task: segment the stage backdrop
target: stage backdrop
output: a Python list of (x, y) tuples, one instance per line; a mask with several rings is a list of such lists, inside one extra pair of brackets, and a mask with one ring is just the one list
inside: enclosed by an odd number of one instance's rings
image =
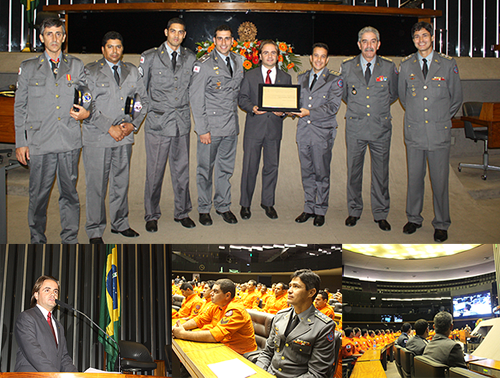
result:
[[(105, 247), (49, 245), (49, 246), (1, 245), (0, 250), (0, 324), (2, 328), (0, 335), (0, 372), (14, 371), (17, 347), (14, 335), (15, 320), (20, 313), (29, 308), (32, 288), (37, 278), (44, 274), (54, 276), (60, 280), (61, 287), (60, 300), (85, 313), (98, 323), (103, 270), (105, 261)], [(118, 245), (118, 274), (120, 283), (122, 312), (121, 319), (120, 339), (134, 341), (144, 344), (150, 351), (154, 359), (161, 360), (165, 358), (164, 346), (170, 336), (165, 324), (170, 324), (171, 315), (167, 308), (171, 308), (170, 283), (170, 256), (169, 247), (165, 245), (140, 245), (124, 246)], [(62, 324), (65, 331), (69, 352), (78, 370), (83, 371), (90, 367), (104, 369), (104, 354), (102, 345), (97, 340), (98, 334), (92, 327), (89, 321), (82, 316), (60, 309), (53, 313)]]

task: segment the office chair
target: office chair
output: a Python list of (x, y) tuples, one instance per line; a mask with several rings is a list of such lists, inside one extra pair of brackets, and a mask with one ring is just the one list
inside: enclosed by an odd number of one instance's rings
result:
[(410, 378), (415, 375), (411, 373), (414, 368), (414, 354), (405, 348), (400, 348), (400, 357), (401, 369), (403, 373), (402, 377), (405, 378)]
[(340, 357), (340, 351), (342, 342), (341, 337), (342, 333), (338, 331), (334, 331), (334, 340), (335, 344), (334, 348), (335, 354), (335, 361), (334, 365), (333, 374), (335, 374), (338, 364)]
[(485, 378), (485, 376), (479, 373), (463, 368), (455, 367), (451, 367), (449, 370), (449, 378)]
[[(469, 121), (464, 121), (464, 128), (466, 137), (475, 141), (482, 140), (484, 144), (483, 157), (483, 164), (479, 164), (459, 163), (458, 170), (460, 173), (463, 168), (470, 168), (483, 169), (483, 175), (480, 177), (484, 180), (488, 179), (487, 178), (487, 171), (490, 170), (500, 171), (500, 167), (494, 166), (489, 165), (488, 142), (488, 130), (476, 130)], [(462, 107), (463, 112), (464, 116), (479, 116), (481, 112), (482, 106), (482, 102), (465, 102)]]
[(401, 351), (402, 347), (398, 345), (394, 344), (393, 346), (395, 359), (396, 366), (399, 374), (402, 378), (404, 378), (404, 374), (402, 370), (401, 361)]
[(448, 377), (448, 366), (440, 363), (436, 361), (431, 358), (424, 356), (415, 356), (414, 360), (415, 378), (443, 378)]
[(148, 349), (142, 344), (136, 342), (130, 341), (126, 341), (120, 340), (119, 343), (121, 355), (121, 363), (122, 371), (131, 372), (146, 372), (151, 371), (151, 372), (157, 368), (157, 364), (154, 362), (152, 357)]

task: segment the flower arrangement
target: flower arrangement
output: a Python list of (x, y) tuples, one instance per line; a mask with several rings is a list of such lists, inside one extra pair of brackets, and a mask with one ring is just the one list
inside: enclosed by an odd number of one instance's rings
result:
[[(241, 55), (244, 58), (243, 65), (245, 72), (258, 66), (259, 62), (259, 50), (261, 41), (237, 41), (235, 40), (231, 49), (234, 53)], [(293, 47), (288, 43), (281, 41), (276, 41), (278, 48), (279, 55), (277, 64), (278, 68), (286, 72), (292, 68), (297, 73), (300, 69), (300, 60), (293, 52)], [(205, 41), (201, 42), (197, 42), (197, 46), (196, 56), (199, 58), (204, 55), (211, 52), (215, 47), (213, 42), (209, 41)]]

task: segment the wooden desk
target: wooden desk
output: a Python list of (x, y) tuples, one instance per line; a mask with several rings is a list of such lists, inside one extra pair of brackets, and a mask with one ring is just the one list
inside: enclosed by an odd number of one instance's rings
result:
[(15, 137), (14, 114), (14, 98), (8, 97), (0, 97), (0, 143), (15, 143)]
[(252, 368), (257, 373), (251, 378), (273, 378), (274, 376), (266, 372), (262, 369), (249, 361), (228, 347), (220, 343), (204, 343), (182, 340), (178, 339), (174, 339), (172, 345), (174, 352), (191, 375), (197, 378), (218, 378), (207, 365), (210, 364), (230, 360), (236, 358)]
[(369, 349), (362, 355), (357, 359), (357, 362), (365, 362), (376, 361), (380, 361), (381, 357), (381, 349)]
[(387, 376), (383, 368), (381, 363), (378, 361), (366, 361), (362, 363), (359, 363), (359, 358), (358, 361), (355, 365), (352, 372), (351, 377), (352, 378), (386, 378)]
[(476, 361), (470, 362), (468, 365), (470, 370), (493, 377), (496, 377), (500, 376), (500, 361), (495, 360), (491, 359), (484, 359)]
[(500, 148), (500, 103), (483, 103), (480, 116), (478, 117), (470, 117), (462, 116), (460, 120), (472, 122), (473, 127), (488, 127), (488, 148)]
[(487, 359), (483, 357), (473, 356), (475, 355), (465, 353), (464, 355), (464, 359), (467, 365), (470, 362), (482, 360)]

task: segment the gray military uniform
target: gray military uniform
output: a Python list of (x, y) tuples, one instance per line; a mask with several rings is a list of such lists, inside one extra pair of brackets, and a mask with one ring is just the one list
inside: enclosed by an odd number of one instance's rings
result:
[(56, 78), (55, 79), (46, 53), (24, 61), (20, 65), (14, 109), (16, 136), (16, 148), (28, 146), (30, 155), (30, 182), (29, 186), (30, 200), (28, 214), (28, 220), (31, 236), (31, 243), (46, 243), (46, 214), (49, 197), (56, 174), (60, 193), (59, 204), (62, 230), (60, 234), (63, 243), (77, 243), (80, 207), (76, 186), (78, 174), (78, 161), (81, 145), (81, 135), (80, 122), (73, 119), (69, 113), (73, 105), (75, 88), (85, 83), (84, 65), (79, 59), (62, 53)]
[(434, 211), (435, 215), (432, 225), (437, 229), (447, 230), (451, 222), (449, 212), (448, 180), (449, 174), (449, 156), (451, 141), (451, 119), (460, 107), (462, 103), (462, 89), (457, 66), (454, 59), (435, 51), (425, 81), (416, 53), (403, 59), (400, 67), (399, 88), (399, 98), (406, 111), (404, 120), (405, 140), (407, 151), (408, 168), (407, 217), (409, 222), (422, 224), (423, 220), (421, 213), (423, 207), (426, 167), (428, 161), (434, 200)]
[[(148, 104), (144, 85), (136, 67), (130, 63), (121, 62), (120, 85), (116, 83), (113, 72), (106, 60), (103, 58), (95, 62), (88, 64), (85, 71), (87, 76), (88, 86), (93, 96), (92, 109), (91, 115), (83, 123), (83, 158), (86, 174), (86, 231), (89, 238), (95, 238), (102, 237), (106, 226), (106, 216), (105, 201), (107, 188), (109, 180), (109, 201), (111, 225), (111, 230), (122, 231), (130, 228), (128, 218), (128, 198), (130, 159), (134, 140), (134, 132), (118, 142), (109, 134), (108, 129), (113, 125), (118, 125), (124, 122), (131, 122), (137, 130), (140, 126), (146, 112)], [(124, 114), (124, 108), (126, 97), (133, 97), (137, 93), (141, 97), (142, 110), (133, 121), (130, 116)]]
[(145, 138), (147, 159), (145, 193), (144, 197), (145, 213), (145, 221), (158, 220), (161, 215), (160, 202), (162, 186), (167, 160), (170, 159), (170, 169), (175, 201), (174, 219), (187, 218), (192, 208), (189, 187), (189, 155), (191, 120), (189, 104), (189, 87), (192, 74), (192, 66), (196, 59), (195, 54), (185, 47), (181, 47), (177, 50), (176, 67), (174, 71), (165, 41), (160, 47), (148, 50), (142, 54), (139, 69), (144, 78), (149, 100), (149, 109), (145, 124)]
[(374, 221), (385, 220), (388, 214), (390, 205), (389, 186), (389, 157), (392, 128), (390, 106), (398, 97), (398, 73), (395, 65), (391, 60), (377, 55), (369, 83), (367, 85), (361, 65), (361, 55), (344, 60), (341, 67), (341, 71), (344, 82), (343, 100), (347, 103), (346, 118), (346, 137), (348, 176), (347, 181), (347, 201), (349, 216), (360, 217), (363, 209), (362, 186), (364, 159), (367, 146), (370, 150), (372, 178), (371, 183), (371, 204)]
[(424, 351), (424, 350), (428, 343), (426, 339), (422, 338), (420, 335), (416, 335), (408, 340), (407, 339), (406, 345), (406, 349), (407, 349), (416, 355), (422, 355)]
[(427, 345), (423, 353), (423, 356), (429, 357), (437, 361), (450, 367), (458, 367), (467, 368), (464, 358), (464, 354), (462, 348), (458, 343), (441, 334), (437, 333)]
[(325, 215), (328, 209), (330, 185), (330, 166), (332, 155), (332, 150), (338, 126), (336, 118), (336, 114), (341, 103), (342, 89), (343, 82), (339, 73), (325, 68), (319, 75), (311, 91), (309, 81), (311, 69), (298, 75), (298, 83), (301, 87), (301, 107), (309, 110), (311, 115), (300, 118), (297, 125), (297, 133), (296, 138), (301, 166), (301, 173), (305, 199), (304, 212), (319, 215)]
[(229, 55), (232, 62), (232, 77), (225, 63), (215, 49), (210, 53), (203, 56), (193, 65), (193, 74), (189, 91), (191, 109), (195, 124), (195, 130), (199, 137), (210, 132), (211, 144), (202, 144), (198, 138), (198, 164), (197, 168), (198, 208), (199, 213), (209, 213), (212, 206), (212, 176), (215, 176), (215, 193), (213, 199), (215, 209), (222, 213), (230, 210), (231, 200), (231, 185), (229, 181), (233, 173), (236, 154), (237, 136), (239, 132), (238, 113), (238, 96), (243, 75), (243, 68), (241, 56), (231, 52)]
[(295, 314), (292, 307), (279, 311), (273, 319), (270, 334), (265, 347), (258, 358), (256, 364), (260, 367), (279, 378), (321, 378), (333, 376), (333, 365), (335, 360), (334, 343), (335, 322), (312, 305), (309, 309), (298, 315), (300, 319), (299, 324), (285, 337), (285, 331), (291, 316)]

